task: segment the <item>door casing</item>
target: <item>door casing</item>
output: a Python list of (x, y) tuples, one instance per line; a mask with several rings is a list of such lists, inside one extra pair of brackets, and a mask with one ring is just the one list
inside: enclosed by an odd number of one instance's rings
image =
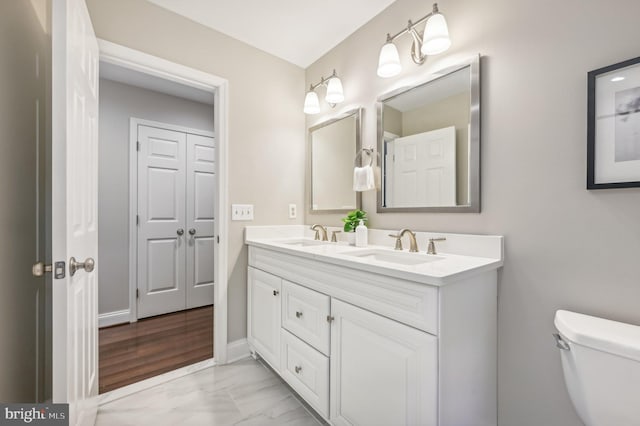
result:
[[(216, 139), (218, 184), (217, 193), (217, 212), (218, 262), (215, 272), (214, 303), (214, 358), (217, 365), (227, 363), (227, 302), (228, 238), (228, 111), (229, 84), (226, 79), (154, 56), (107, 41), (98, 39), (101, 61), (206, 91), (214, 94), (214, 118)], [(135, 217), (138, 207), (130, 201), (130, 249), (129, 288), (130, 322), (137, 321), (135, 292), (136, 275), (135, 252), (136, 248)], [(135, 152), (129, 157), (135, 161)]]

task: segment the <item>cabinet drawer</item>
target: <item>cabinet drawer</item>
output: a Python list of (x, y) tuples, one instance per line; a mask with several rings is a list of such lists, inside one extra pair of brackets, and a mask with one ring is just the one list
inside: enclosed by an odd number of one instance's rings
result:
[(328, 419), (329, 409), (329, 359), (284, 329), (281, 329), (281, 361), (280, 372), (284, 380), (324, 417)]
[(282, 285), (282, 326), (289, 331), (324, 354), (329, 356), (330, 332), (330, 325), (326, 318), (330, 312), (330, 297), (296, 284), (283, 280)]

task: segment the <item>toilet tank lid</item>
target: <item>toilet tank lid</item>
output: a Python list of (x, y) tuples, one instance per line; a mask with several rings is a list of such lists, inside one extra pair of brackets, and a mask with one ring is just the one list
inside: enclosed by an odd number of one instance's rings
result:
[(572, 312), (559, 309), (556, 313), (554, 322), (557, 329), (565, 340), (584, 346), (640, 361), (640, 326), (633, 325), (605, 319)]

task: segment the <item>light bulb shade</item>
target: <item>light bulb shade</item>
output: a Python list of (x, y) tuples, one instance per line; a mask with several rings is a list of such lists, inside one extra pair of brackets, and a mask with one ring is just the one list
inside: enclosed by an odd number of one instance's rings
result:
[(319, 100), (317, 94), (313, 91), (309, 91), (306, 95), (304, 105), (304, 113), (309, 114), (316, 114), (320, 112)]
[(392, 77), (399, 74), (402, 69), (397, 48), (393, 42), (389, 42), (384, 44), (380, 51), (379, 57), (379, 61), (377, 70), (377, 74), (379, 77), (386, 78)]
[(436, 13), (427, 20), (424, 32), (423, 41), (421, 52), (426, 55), (435, 55), (444, 52), (450, 47), (451, 43), (449, 36), (448, 27), (444, 16), (440, 13)]
[(325, 99), (328, 103), (332, 104), (336, 104), (340, 103), (344, 101), (344, 97), (342, 83), (338, 77), (332, 77), (328, 82), (326, 95)]

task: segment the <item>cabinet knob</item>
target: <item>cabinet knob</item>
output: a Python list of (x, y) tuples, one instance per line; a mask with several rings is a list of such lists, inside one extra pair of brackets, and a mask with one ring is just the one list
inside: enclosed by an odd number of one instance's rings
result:
[(333, 322), (335, 318), (332, 316), (328, 315), (326, 318), (329, 323)]
[(276, 296), (280, 293), (279, 292), (278, 290), (273, 290), (273, 295)]
[(295, 373), (298, 374), (302, 371), (302, 367), (300, 366), (295, 366)]
[(301, 318), (303, 315), (303, 313), (298, 311), (296, 311), (296, 316), (297, 318)]

